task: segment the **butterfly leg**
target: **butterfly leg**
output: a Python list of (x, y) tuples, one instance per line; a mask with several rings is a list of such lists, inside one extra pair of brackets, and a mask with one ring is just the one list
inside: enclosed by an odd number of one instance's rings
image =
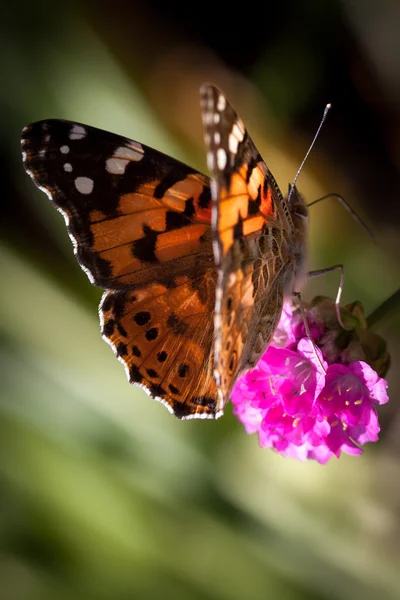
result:
[(307, 319), (302, 301), (300, 292), (293, 292), (293, 297), (297, 299), (302, 318), (304, 323), (306, 334), (312, 345), (315, 357), (320, 365), (323, 372), (326, 373), (326, 369), (325, 369), (319, 356), (317, 352), (316, 346), (312, 337), (310, 331)]
[(315, 277), (320, 276), (332, 271), (336, 270), (340, 270), (340, 280), (337, 294), (335, 302), (335, 306), (337, 319), (339, 324), (343, 329), (348, 330), (348, 328), (344, 326), (341, 316), (340, 311), (340, 301), (343, 289), (344, 281), (344, 267), (341, 263), (333, 266), (318, 270), (314, 270), (307, 273), (309, 277)]

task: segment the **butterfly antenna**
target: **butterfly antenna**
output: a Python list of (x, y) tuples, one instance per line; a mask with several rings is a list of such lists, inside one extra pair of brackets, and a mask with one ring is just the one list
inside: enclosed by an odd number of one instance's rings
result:
[(307, 159), (317, 139), (321, 129), (327, 117), (329, 111), (332, 105), (329, 102), (326, 106), (320, 123), (315, 135), (309, 148), (297, 172), (292, 184), (290, 185), (290, 189), (288, 197), (287, 202), (290, 203), (290, 199), (294, 188), (298, 178)]

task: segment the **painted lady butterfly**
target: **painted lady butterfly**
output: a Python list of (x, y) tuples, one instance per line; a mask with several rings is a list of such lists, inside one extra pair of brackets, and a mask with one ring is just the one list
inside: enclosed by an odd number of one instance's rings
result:
[(213, 180), (172, 158), (129, 139), (84, 125), (61, 120), (48, 120), (28, 125), (22, 132), (23, 165), (36, 185), (45, 192), (64, 217), (77, 259), (93, 284), (105, 289), (99, 308), (102, 334), (124, 366), (129, 380), (163, 403), (178, 418), (215, 418), (221, 416), (237, 376), (255, 365), (268, 346), (279, 320), (284, 296), (289, 296), (296, 290), (303, 275), (308, 217), (306, 205), (296, 189), (292, 188), (289, 201), (285, 199), (238, 116), (222, 93), (211, 84), (201, 87), (201, 103), (208, 163)]

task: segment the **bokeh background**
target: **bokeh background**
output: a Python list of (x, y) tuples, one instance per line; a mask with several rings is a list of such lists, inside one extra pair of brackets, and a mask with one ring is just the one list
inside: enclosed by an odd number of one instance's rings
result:
[[(375, 232), (376, 245), (335, 200), (327, 200), (311, 209), (310, 268), (320, 268), (342, 261), (346, 267), (344, 302), (362, 300), (369, 314), (397, 289), (399, 283), (400, 147), (400, 5), (399, 0), (312, 0), (234, 4), (147, 1), (9, 2), (1, 4), (0, 25), (1, 278), (0, 283), (0, 600), (108, 599), (279, 600), (386, 600), (400, 598), (400, 511), (399, 314), (392, 310), (374, 328), (387, 339), (394, 363), (388, 377), (391, 402), (380, 409), (381, 440), (358, 458), (345, 455), (325, 466), (286, 459), (258, 447), (257, 439), (246, 435), (228, 407), (224, 418), (215, 422), (175, 420), (163, 407), (126, 382), (124, 371), (100, 336), (96, 308), (102, 292), (92, 287), (76, 262), (62, 219), (24, 173), (18, 139), (25, 123), (56, 116), (86, 123), (136, 139), (206, 171), (198, 95), (200, 82), (210, 79), (227, 93), (284, 191), (293, 178), (317, 127), (326, 102), (334, 106), (297, 185), (310, 201), (330, 192), (341, 193)], [(336, 293), (339, 277), (334, 273), (310, 282), (304, 297)]]

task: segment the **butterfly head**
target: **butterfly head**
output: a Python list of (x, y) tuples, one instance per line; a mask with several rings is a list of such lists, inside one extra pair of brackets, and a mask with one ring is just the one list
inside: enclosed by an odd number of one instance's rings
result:
[(293, 279), (291, 285), (286, 289), (291, 294), (295, 290), (301, 289), (305, 280), (307, 251), (307, 243), (309, 216), (308, 209), (304, 199), (297, 189), (295, 185), (289, 183), (289, 189), (287, 199), (288, 205), (293, 223), (292, 242)]
[(289, 184), (288, 197), (287, 197), (292, 218), (296, 226), (297, 226), (301, 229), (302, 227), (306, 227), (308, 223), (308, 216), (309, 214), (308, 209), (303, 197), (298, 191), (295, 185)]

